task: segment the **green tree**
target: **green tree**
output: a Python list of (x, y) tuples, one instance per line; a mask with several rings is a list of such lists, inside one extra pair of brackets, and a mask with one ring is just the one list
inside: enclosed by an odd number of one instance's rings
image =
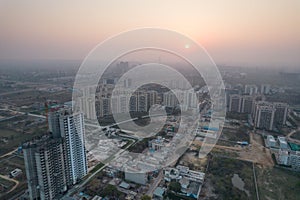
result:
[(117, 196), (117, 198), (120, 194), (120, 193), (116, 187), (117, 186), (110, 185), (110, 184), (106, 186), (102, 192), (102, 195), (105, 196)]
[(151, 197), (147, 195), (143, 195), (141, 198), (141, 200), (151, 200)]
[(170, 181), (169, 188), (169, 189), (175, 192), (180, 192), (181, 190), (181, 184), (178, 182), (173, 182), (175, 181), (171, 182)]

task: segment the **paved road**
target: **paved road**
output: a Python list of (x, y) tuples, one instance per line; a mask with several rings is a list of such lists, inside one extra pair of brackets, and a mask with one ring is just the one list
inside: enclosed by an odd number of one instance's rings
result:
[(158, 176), (156, 177), (154, 181), (151, 185), (147, 193), (146, 194), (152, 197), (154, 191), (159, 184), (163, 177), (163, 170), (161, 169)]

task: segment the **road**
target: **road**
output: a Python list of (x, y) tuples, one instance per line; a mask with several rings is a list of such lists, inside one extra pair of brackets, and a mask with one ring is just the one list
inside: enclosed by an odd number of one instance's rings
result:
[(298, 131), (300, 131), (300, 127), (298, 127), (298, 129), (291, 131), (287, 136), (288, 140), (294, 142), (299, 143), (300, 141), (296, 139), (291, 138), (292, 135)]
[(1, 112), (1, 110), (4, 111), (9, 111), (17, 113), (24, 115), (26, 115), (34, 117), (46, 119), (46, 116), (42, 115), (40, 115), (28, 113), (23, 112), (9, 109), (0, 109)]
[(159, 184), (163, 177), (163, 170), (161, 169), (158, 176), (156, 177), (154, 181), (151, 185), (147, 193), (146, 194), (152, 197), (153, 193), (155, 189)]
[(255, 166), (253, 162), (252, 163), (253, 174), (255, 187), (256, 192), (256, 196), (257, 200), (259, 200), (259, 196), (257, 182), (255, 170)]
[(239, 151), (244, 150), (241, 148), (234, 147), (224, 146), (213, 144), (204, 143), (201, 141), (193, 141), (193, 144), (208, 146), (209, 146), (221, 149), (226, 149), (230, 150)]
[(6, 180), (14, 182), (16, 184), (7, 192), (5, 193), (9, 193), (16, 189), (19, 184), (19, 181), (18, 181), (14, 179), (12, 179), (6, 176), (2, 175), (0, 175), (0, 178), (6, 179)]
[(12, 154), (18, 150), (18, 148), (15, 149), (5, 154), (0, 156), (0, 158), (2, 158)]

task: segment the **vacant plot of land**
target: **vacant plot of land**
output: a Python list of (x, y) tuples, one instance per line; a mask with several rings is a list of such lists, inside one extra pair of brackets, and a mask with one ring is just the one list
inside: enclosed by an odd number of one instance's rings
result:
[(241, 141), (245, 141), (249, 142), (249, 136), (247, 127), (246, 127), (242, 125), (240, 127), (236, 128), (223, 128), (222, 133), (220, 137), (220, 139), (227, 140), (233, 142)]
[(206, 170), (207, 162), (207, 158), (203, 158), (203, 159), (198, 158), (198, 152), (194, 151), (190, 151), (184, 154), (179, 162), (180, 165), (188, 166), (189, 168), (193, 170), (202, 171), (204, 172)]
[(9, 175), (10, 172), (17, 168), (21, 169), (23, 172), (24, 173), (25, 166), (24, 165), (24, 159), (22, 157), (15, 155), (11, 155), (0, 159), (0, 164), (1, 174), (4, 175)]
[(260, 199), (265, 200), (273, 199), (276, 200), (286, 200), (284, 199), (293, 200), (299, 200), (300, 182), (300, 174), (290, 171), (282, 169), (276, 168), (264, 169), (260, 168), (256, 168), (258, 186), (259, 188)]
[(0, 155), (2, 155), (17, 148), (19, 146), (24, 142), (33, 138), (37, 136), (39, 136), (46, 133), (42, 128), (42, 130), (37, 130), (32, 133), (23, 133), (17, 132), (13, 130), (9, 129), (1, 129), (0, 132)]
[[(206, 182), (211, 183), (208, 185), (204, 184), (203, 193), (204, 199), (256, 199), (255, 194), (255, 189), (253, 175), (252, 167), (252, 163), (229, 158), (213, 156), (213, 157), (209, 162), (209, 166), (208, 170), (206, 174)], [(232, 180), (235, 174), (242, 180), (243, 184), (243, 190), (239, 189), (233, 185)], [(209, 194), (205, 191), (211, 190), (211, 186), (214, 190)]]
[(5, 121), (0, 122), (0, 156), (15, 149), (19, 146), (24, 142), (38, 136), (45, 134), (47, 129), (46, 124), (40, 124), (32, 126), (28, 126), (28, 122), (32, 122), (32, 117), (27, 116), (23, 115), (25, 116), (20, 116), (16, 117), (13, 119)]
[(2, 195), (10, 190), (15, 184), (15, 183), (6, 179), (0, 177), (0, 199)]
[(226, 118), (229, 119), (243, 120), (247, 120), (248, 118), (248, 114), (243, 113), (231, 112), (227, 112), (226, 114)]
[(8, 176), (11, 171), (17, 168), (21, 169), (22, 171), (22, 173), (18, 176), (14, 178), (13, 179), (19, 182), (16, 188), (11, 187), (10, 189), (14, 189), (7, 193), (3, 193), (1, 197), (0, 195), (0, 199), (9, 199), (14, 196), (14, 195), (19, 193), (27, 188), (27, 185), (25, 172), (24, 159), (23, 159), (21, 154), (19, 155), (13, 155), (6, 156), (0, 159), (0, 163), (1, 175)]

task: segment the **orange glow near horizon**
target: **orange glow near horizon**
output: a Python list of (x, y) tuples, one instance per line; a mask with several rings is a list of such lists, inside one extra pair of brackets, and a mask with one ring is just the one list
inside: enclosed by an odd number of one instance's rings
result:
[(30, 0), (25, 2), (4, 0), (0, 4), (0, 23), (1, 27), (0, 40), (0, 59), (36, 58), (81, 59), (96, 45), (105, 39), (120, 32), (141, 27), (152, 27), (165, 28), (177, 31), (190, 37), (208, 50), (218, 62), (251, 63), (255, 57), (258, 62), (265, 63), (270, 62), (265, 58), (255, 56), (263, 53), (275, 58), (270, 63), (288, 63), (294, 65), (300, 61), (297, 55), (300, 51), (300, 1), (295, 0), (287, 1), (274, 0), (260, 1), (259, 0), (243, 2), (236, 0), (223, 1), (219, 0), (205, 1), (193, 0), (189, 1), (173, 0), (162, 1), (158, 0), (149, 1), (127, 0), (121, 1), (115, 0), (102, 2), (98, 1), (81, 2), (68, 0), (59, 2), (53, 1), (34, 1)]

